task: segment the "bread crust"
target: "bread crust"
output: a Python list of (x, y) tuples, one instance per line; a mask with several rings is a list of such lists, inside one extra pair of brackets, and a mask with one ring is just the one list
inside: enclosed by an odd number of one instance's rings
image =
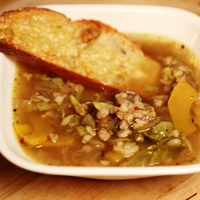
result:
[[(150, 85), (155, 86), (159, 81), (154, 78), (158, 78), (160, 69), (160, 65), (144, 54), (140, 47), (126, 36), (110, 26), (98, 21), (92, 20), (84, 20), (72, 21), (63, 14), (44, 8), (24, 8), (20, 10), (5, 12), (0, 18), (0, 51), (15, 58), (35, 67), (53, 72), (72, 81), (116, 92), (120, 90), (127, 90), (140, 93), (144, 98), (147, 92), (142, 92), (142, 87), (147, 83), (142, 83), (145, 79)], [(151, 75), (152, 80), (149, 79), (149, 71)], [(138, 77), (142, 74), (143, 78)], [(154, 71), (149, 68), (153, 67)], [(147, 93), (153, 93), (148, 91)]]
[(41, 70), (48, 71), (56, 74), (64, 78), (72, 81), (76, 83), (81, 83), (88, 86), (100, 89), (101, 90), (107, 90), (112, 93), (115, 94), (121, 91), (120, 89), (112, 87), (108, 85), (105, 86), (105, 85), (98, 81), (95, 81), (95, 80), (88, 77), (86, 78), (81, 75), (76, 73), (72, 71), (69, 71), (59, 66), (52, 63), (50, 63), (39, 58), (31, 55), (26, 52), (19, 50), (15, 50), (12, 45), (4, 44), (6, 45), (1, 44), (0, 48), (0, 52), (4, 52), (5, 54), (25, 63), (29, 65), (37, 68)]

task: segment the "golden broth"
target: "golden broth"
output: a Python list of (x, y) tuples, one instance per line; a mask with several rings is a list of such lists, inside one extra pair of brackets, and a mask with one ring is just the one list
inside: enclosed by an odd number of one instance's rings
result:
[[(103, 91), (73, 83), (60, 78), (55, 75), (48, 73), (42, 71), (24, 64), (18, 63), (16, 72), (13, 93), (13, 113), (14, 117), (13, 126), (19, 141), (24, 151), (32, 158), (38, 162), (51, 165), (95, 166), (119, 166), (152, 165), (172, 165), (187, 164), (192, 162), (196, 162), (199, 158), (199, 127), (195, 125), (197, 129), (187, 137), (173, 127), (171, 117), (167, 106), (169, 97), (177, 80), (180, 81), (180, 76), (170, 78), (163, 77), (167, 74), (161, 74), (162, 83), (155, 89), (159, 91), (159, 96), (149, 98), (141, 101), (137, 94), (132, 94), (126, 93), (127, 97), (125, 98), (119, 95), (117, 97), (107, 91)], [(162, 64), (165, 69), (163, 73), (171, 73), (169, 65), (175, 68), (174, 73), (182, 66), (187, 66), (183, 69), (185, 80), (199, 92), (197, 67), (199, 63), (198, 58), (187, 48), (182, 44), (169, 38), (159, 36), (142, 34), (128, 34), (130, 38), (137, 42), (147, 54)], [(122, 111), (124, 101), (120, 105), (121, 97), (130, 106), (134, 107), (133, 112), (127, 111), (129, 115)], [(160, 129), (161, 122), (164, 122), (164, 133), (157, 130)], [(128, 118), (134, 115), (133, 120), (127, 125)], [(138, 117), (142, 112), (144, 117)], [(146, 88), (140, 88), (150, 90), (153, 88)], [(168, 129), (173, 129), (169, 134)], [(155, 136), (158, 131), (160, 135)], [(106, 105), (101, 104), (103, 101)], [(176, 146), (169, 146), (172, 144)]]

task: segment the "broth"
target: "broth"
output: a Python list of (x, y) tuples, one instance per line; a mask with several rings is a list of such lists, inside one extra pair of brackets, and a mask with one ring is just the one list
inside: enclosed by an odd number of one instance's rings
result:
[(195, 95), (199, 93), (198, 72), (197, 67), (199, 62), (195, 55), (187, 48), (182, 44), (169, 38), (154, 35), (138, 34), (128, 34), (128, 36), (137, 42), (147, 54), (162, 64), (163, 69), (160, 75), (160, 84), (155, 88), (149, 88), (148, 85), (142, 90), (157, 90), (159, 95), (154, 96), (150, 96), (146, 99), (142, 99), (139, 94), (127, 92), (122, 92), (118, 94), (113, 94), (108, 91), (96, 89), (68, 81), (53, 74), (36, 69), (22, 63), (17, 64), (17, 68), (13, 92), (13, 112), (14, 118), (13, 125), (15, 132), (20, 144), (25, 152), (32, 158), (38, 162), (50, 165), (83, 166), (135, 166), (158, 165), (176, 165), (193, 163), (198, 161), (200, 152), (198, 147), (199, 139), (199, 135), (198, 116), (200, 115), (196, 110), (198, 106), (198, 98), (192, 102), (189, 102), (190, 107), (188, 112), (193, 121), (188, 123), (188, 127), (193, 127), (192, 132), (185, 132), (185, 128), (178, 130), (173, 122), (173, 118), (168, 107), (170, 96), (176, 86), (183, 82), (183, 86), (189, 88)]

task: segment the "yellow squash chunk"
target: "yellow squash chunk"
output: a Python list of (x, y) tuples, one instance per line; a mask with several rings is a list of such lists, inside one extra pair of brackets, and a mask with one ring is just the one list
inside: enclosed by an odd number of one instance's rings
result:
[(48, 125), (46, 121), (41, 117), (37, 114), (36, 113), (29, 116), (29, 119), (34, 128), (30, 135), (26, 135), (24, 136), (24, 140), (28, 145), (35, 146), (41, 145), (43, 143), (48, 139), (48, 133), (47, 129)]
[(121, 153), (113, 151), (109, 150), (111, 151), (106, 152), (105, 156), (105, 160), (106, 159), (110, 161), (115, 165), (123, 161), (124, 157)]
[(26, 135), (30, 134), (33, 130), (33, 128), (31, 124), (20, 124), (17, 123), (13, 124), (13, 127), (17, 135), (21, 138), (25, 135)]
[(189, 85), (186, 81), (181, 81), (183, 82), (179, 82), (174, 88), (168, 102), (169, 110), (172, 120), (176, 129), (180, 131), (186, 136), (195, 131), (196, 130), (196, 126), (195, 125), (192, 121), (192, 118), (190, 110), (191, 106), (197, 99), (197, 93), (193, 87)]
[(40, 145), (46, 141), (47, 139), (47, 135), (33, 132), (32, 134), (26, 135), (25, 134), (24, 139), (25, 143), (26, 143), (31, 146), (36, 146)]
[(41, 145), (44, 147), (65, 147), (70, 145), (74, 143), (75, 141), (73, 134), (69, 134), (65, 133), (67, 134), (59, 134), (58, 140), (54, 143), (50, 140), (48, 140)]

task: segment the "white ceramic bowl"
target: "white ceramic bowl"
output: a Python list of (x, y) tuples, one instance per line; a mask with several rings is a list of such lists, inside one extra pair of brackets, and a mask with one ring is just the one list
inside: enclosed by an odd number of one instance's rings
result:
[[(200, 18), (194, 14), (178, 9), (168, 7), (152, 6), (117, 5), (50, 5), (46, 6), (43, 6), (66, 14), (70, 18), (75, 19), (79, 19), (83, 18), (88, 19), (94, 19), (99, 20), (112, 26), (123, 32), (128, 32), (151, 33), (169, 36), (179, 40), (189, 47), (200, 57)], [(72, 176), (101, 179), (129, 179), (154, 176), (186, 174), (200, 172), (200, 163), (184, 166), (167, 166), (145, 167), (66, 167), (50, 166), (36, 163), (26, 156), (19, 145), (15, 137), (12, 126), (12, 111), (11, 102), (13, 81), (13, 77), (15, 69), (15, 63), (7, 57), (0, 53), (0, 92), (1, 96), (0, 101), (0, 150), (3, 156), (16, 165), (27, 170), (47, 174)]]

